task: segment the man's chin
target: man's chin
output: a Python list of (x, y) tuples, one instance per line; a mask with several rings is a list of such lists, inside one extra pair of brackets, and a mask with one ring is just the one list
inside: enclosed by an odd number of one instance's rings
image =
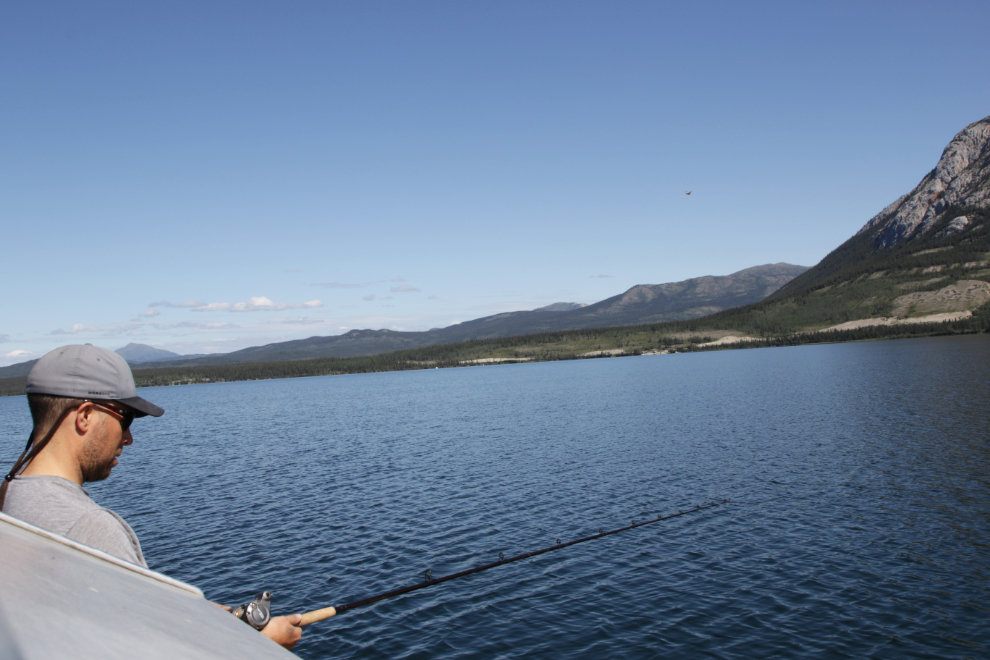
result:
[(110, 476), (112, 469), (117, 463), (116, 459), (113, 459), (112, 463), (102, 465), (83, 471), (83, 482), (95, 482), (105, 480)]

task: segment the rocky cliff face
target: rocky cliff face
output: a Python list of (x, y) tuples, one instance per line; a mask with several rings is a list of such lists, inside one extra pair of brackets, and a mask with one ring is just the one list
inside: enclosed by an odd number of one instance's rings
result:
[[(990, 116), (968, 126), (956, 135), (944, 151), (936, 167), (907, 195), (901, 197), (869, 221), (858, 233), (872, 235), (874, 248), (886, 248), (928, 233), (950, 207), (972, 206), (985, 208), (990, 206)], [(961, 215), (961, 220), (944, 228), (943, 232), (961, 231), (968, 223), (968, 219)]]

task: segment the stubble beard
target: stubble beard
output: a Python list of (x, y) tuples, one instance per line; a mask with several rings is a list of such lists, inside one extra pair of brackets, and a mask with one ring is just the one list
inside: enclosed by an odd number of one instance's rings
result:
[(114, 466), (115, 456), (118, 447), (114, 445), (110, 450), (110, 432), (105, 427), (97, 429), (97, 435), (85, 447), (81, 467), (83, 482), (89, 482), (102, 481), (109, 477)]

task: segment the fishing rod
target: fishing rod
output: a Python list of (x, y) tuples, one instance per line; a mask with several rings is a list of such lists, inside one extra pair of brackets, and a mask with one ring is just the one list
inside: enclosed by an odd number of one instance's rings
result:
[[(655, 518), (640, 522), (633, 521), (630, 525), (608, 531), (600, 529), (598, 534), (563, 543), (558, 538), (555, 545), (507, 558), (500, 552), (498, 561), (437, 578), (433, 577), (431, 569), (425, 571), (426, 581), (397, 589), (339, 606), (322, 608), (303, 614), (300, 626), (305, 626), (327, 619), (343, 612), (448, 581), (549, 552), (650, 524), (719, 506), (728, 502), (726, 498), (720, 502), (712, 502), (665, 516), (659, 515)], [(270, 603), (271, 593), (266, 591), (259, 599), (265, 596)]]

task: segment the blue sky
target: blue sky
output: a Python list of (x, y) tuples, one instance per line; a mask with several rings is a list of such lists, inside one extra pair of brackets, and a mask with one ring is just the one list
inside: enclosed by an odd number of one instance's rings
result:
[(989, 114), (990, 3), (598, 2), (93, 2), (4, 3), (0, 8), (0, 189), (3, 258), (0, 262), (0, 365), (32, 359), (61, 344), (85, 342), (116, 348), (134, 340), (183, 353), (213, 352), (358, 328), (424, 330), (508, 310), (531, 309), (557, 301), (596, 302), (640, 283), (662, 283), (780, 261), (812, 266), (930, 170), (955, 132)]

